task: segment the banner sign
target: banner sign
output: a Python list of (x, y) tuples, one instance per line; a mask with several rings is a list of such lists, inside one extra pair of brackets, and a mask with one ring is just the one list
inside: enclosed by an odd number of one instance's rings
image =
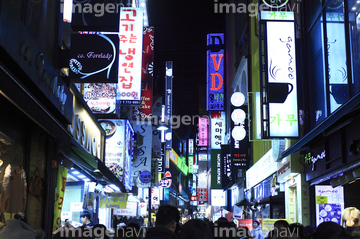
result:
[(105, 150), (105, 164), (109, 169), (118, 179), (118, 180), (122, 182), (124, 178), (124, 171), (125, 149), (125, 132), (126, 120), (110, 119), (99, 119), (99, 123), (103, 128), (106, 133)]
[(71, 34), (71, 45), (69, 67), (69, 77), (72, 82), (85, 83), (91, 82), (102, 83), (118, 83), (118, 62), (119, 38), (117, 34)]
[(188, 153), (189, 155), (193, 155), (194, 153), (194, 139), (188, 139)]
[(199, 117), (199, 141), (198, 146), (207, 146), (208, 142), (208, 118), (206, 117)]
[(110, 193), (112, 194), (108, 194), (108, 196), (104, 196), (100, 197), (99, 204), (99, 208), (114, 208), (112, 209), (126, 208), (127, 202), (127, 193)]
[(249, 154), (248, 156), (249, 143), (248, 122), (247, 115), (248, 109), (246, 104), (245, 106), (245, 96), (240, 92), (234, 92), (231, 97), (231, 130), (232, 128), (231, 137), (231, 143), (230, 141), (231, 148), (232, 168), (236, 174), (238, 169), (247, 169), (249, 165)]
[(222, 177), (223, 173), (221, 161), (221, 150), (217, 149), (212, 149), (211, 152), (211, 188), (214, 189), (221, 189), (222, 187)]
[(61, 225), (61, 214), (64, 198), (68, 169), (60, 165), (59, 164), (58, 171), (57, 184), (55, 198), (54, 208), (54, 212), (53, 231), (57, 230)]
[(84, 83), (83, 97), (85, 101), (88, 105), (93, 114), (111, 114), (116, 113), (116, 92), (117, 84), (97, 83)]
[[(166, 142), (165, 143), (165, 147), (167, 151), (171, 151), (172, 147), (172, 126), (171, 122), (172, 112), (172, 106), (173, 96), (172, 92), (173, 86), (173, 62), (171, 61), (167, 61), (166, 64), (166, 69), (165, 96), (165, 120), (168, 124), (168, 130), (165, 131), (165, 138)], [(168, 163), (167, 159), (165, 164), (167, 169), (168, 167)]]
[(224, 69), (225, 54), (224, 43), (224, 33), (217, 34), (208, 34), (207, 37), (207, 107), (207, 111), (215, 110), (220, 111), (224, 110), (224, 84), (225, 80)]
[(297, 75), (296, 66), (295, 43), (295, 30), (294, 21), (288, 21), (276, 20), (274, 21), (266, 20), (267, 68), (267, 101), (269, 106), (268, 117), (264, 114), (263, 118), (267, 118), (266, 128), (264, 130), (264, 138), (272, 138), (276, 137), (280, 138), (289, 137), (298, 137), (299, 135), (298, 109), (297, 94)]
[(134, 130), (129, 120), (126, 120), (125, 131), (125, 138), (124, 159), (124, 176), (123, 183), (126, 189), (130, 191), (132, 190), (133, 175), (131, 170), (132, 170), (133, 153), (134, 135)]
[(153, 81), (153, 64), (154, 58), (153, 60), (154, 52), (154, 27), (145, 27), (143, 31), (143, 42), (142, 63), (142, 67), (141, 90), (141, 102), (140, 106), (134, 107), (133, 119), (138, 120), (151, 119), (152, 114), (153, 88), (152, 89)]
[[(136, 186), (139, 187), (150, 187), (151, 183), (152, 182), (146, 183), (141, 182), (140, 177), (141, 173), (145, 171), (151, 172), (152, 146), (151, 148), (152, 142), (152, 127), (151, 123), (147, 122), (141, 122), (141, 124), (138, 124), (136, 122), (133, 126), (134, 130), (134, 132), (143, 137), (142, 144), (137, 146), (137, 156), (136, 156), (132, 166), (133, 178), (136, 179)], [(140, 121), (136, 121), (138, 122), (140, 123)]]
[(224, 111), (219, 112), (213, 111), (211, 113), (211, 149), (219, 149), (221, 148), (221, 144), (225, 144), (225, 133), (226, 129), (225, 125), (226, 121), (226, 115)]
[[(152, 135), (152, 157), (158, 159), (160, 165), (160, 161), (162, 166), (160, 167), (165, 168), (164, 162), (164, 158), (162, 155), (162, 151), (161, 134), (162, 132), (157, 129), (158, 125), (159, 124), (153, 124), (152, 127), (153, 132)], [(157, 97), (159, 98), (154, 99), (154, 103), (152, 109), (152, 116), (156, 119), (160, 119), (161, 115), (162, 105), (162, 97)], [(164, 169), (160, 169), (159, 172), (162, 173), (164, 172)]]
[(120, 40), (119, 55), (119, 72), (118, 77), (119, 95), (117, 95), (121, 105), (128, 105), (132, 106), (141, 104), (141, 83), (142, 61), (143, 33), (143, 8), (129, 8), (125, 7), (120, 9), (120, 17), (119, 36)]
[(222, 188), (226, 188), (234, 179), (234, 176), (232, 172), (232, 163), (230, 149), (230, 145), (221, 145), (221, 168), (222, 172), (221, 179)]

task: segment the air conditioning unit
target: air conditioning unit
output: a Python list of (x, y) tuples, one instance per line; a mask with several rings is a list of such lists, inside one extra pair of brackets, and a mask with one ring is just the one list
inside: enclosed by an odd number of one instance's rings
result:
[(335, 178), (330, 181), (331, 186), (334, 188), (340, 185), (338, 178), (339, 179), (338, 177)]
[(356, 169), (352, 172), (352, 173), (355, 178), (360, 178), (360, 168)]
[(340, 185), (344, 185), (348, 183), (348, 182), (345, 176), (344, 175), (340, 177), (339, 176), (338, 182), (339, 180)]

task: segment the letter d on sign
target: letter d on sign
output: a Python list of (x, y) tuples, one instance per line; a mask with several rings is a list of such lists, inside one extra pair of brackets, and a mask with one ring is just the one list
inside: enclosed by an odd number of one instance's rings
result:
[[(222, 76), (218, 73), (211, 73), (212, 81), (210, 90), (215, 91), (217, 91), (221, 89), (223, 84), (223, 80)], [(217, 87), (215, 87), (215, 79), (216, 75), (219, 79), (219, 82)]]

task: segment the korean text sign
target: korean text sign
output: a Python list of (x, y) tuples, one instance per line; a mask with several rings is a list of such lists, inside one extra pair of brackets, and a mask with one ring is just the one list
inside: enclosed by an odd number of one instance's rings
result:
[[(296, 69), (295, 42), (295, 28), (293, 20), (285, 20), (288, 13), (283, 13), (285, 19), (279, 18), (274, 18), (277, 20), (266, 20), (267, 58), (268, 97), (269, 109), (269, 129), (270, 137), (298, 137), (298, 113), (297, 90), (297, 73)], [(266, 12), (265, 14), (275, 17), (282, 14), (281, 12)], [(262, 15), (262, 19), (266, 17)]]
[(140, 105), (141, 89), (142, 52), (143, 42), (143, 8), (129, 8), (125, 7), (121, 9), (120, 16), (119, 39), (120, 37), (119, 58), (119, 76), (118, 83), (120, 96), (119, 97), (121, 105)]

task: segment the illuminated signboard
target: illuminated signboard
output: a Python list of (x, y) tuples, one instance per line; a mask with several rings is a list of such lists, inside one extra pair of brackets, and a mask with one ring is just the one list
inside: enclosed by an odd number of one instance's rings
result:
[(207, 146), (208, 142), (208, 118), (206, 117), (199, 117), (199, 141), (198, 146)]
[(188, 156), (188, 163), (189, 173), (193, 173), (193, 159), (194, 161), (193, 156)]
[(125, 105), (140, 105), (141, 101), (141, 81), (142, 59), (143, 35), (143, 8), (131, 8), (123, 7), (120, 11), (120, 17), (119, 36), (120, 40), (119, 55), (119, 76), (118, 74), (119, 98), (120, 104)]
[(243, 93), (239, 92), (234, 92), (231, 96), (230, 100), (231, 102), (231, 129), (232, 127), (231, 136), (231, 141), (230, 146), (232, 170), (236, 171), (238, 169), (242, 169), (247, 167), (249, 163), (248, 155), (248, 151), (249, 139), (247, 131), (247, 105), (244, 105), (245, 101), (245, 97)]
[(224, 52), (225, 54), (224, 43), (224, 33), (218, 34), (207, 34), (207, 48), (208, 46), (207, 53), (207, 110), (210, 111), (214, 110), (219, 111), (224, 110), (224, 85), (225, 81), (224, 76), (224, 65), (225, 57)]
[(188, 153), (189, 155), (193, 155), (194, 153), (194, 140), (192, 139), (188, 139)]
[[(262, 116), (268, 119), (264, 129), (264, 138), (270, 137), (277, 137), (281, 138), (286, 137), (298, 137), (299, 134), (298, 119), (297, 86), (297, 80), (295, 46), (295, 42), (294, 21), (276, 20), (266, 20), (264, 24), (266, 24), (266, 38), (267, 50), (266, 54), (267, 60), (267, 83), (267, 92), (268, 112), (268, 117)], [(276, 14), (281, 15), (281, 12), (267, 12), (263, 14), (273, 15)], [(283, 14), (285, 17), (288, 12), (284, 12)]]
[(218, 189), (222, 188), (222, 173), (221, 154), (221, 150), (219, 149), (212, 149), (211, 152), (211, 188)]
[(131, 163), (133, 159), (133, 154), (134, 132), (133, 128), (129, 120), (126, 120), (125, 133), (125, 152), (124, 157), (125, 155), (124, 164), (124, 178), (123, 182), (125, 187), (128, 191), (132, 189), (132, 180)]
[(221, 189), (211, 189), (211, 205), (214, 206), (226, 206), (227, 204), (226, 189), (225, 191)]
[(331, 221), (340, 224), (342, 220), (341, 213), (344, 213), (344, 190), (342, 186), (338, 186), (334, 188), (329, 185), (315, 185), (316, 215), (316, 226), (323, 222), (327, 221)]
[(168, 128), (165, 132), (165, 147), (166, 151), (165, 164), (165, 168), (169, 168), (170, 167), (169, 158), (167, 157), (168, 153), (168, 152), (172, 150), (172, 126), (171, 122), (172, 112), (172, 102), (173, 96), (172, 92), (173, 82), (173, 65), (172, 61), (167, 61), (165, 71), (166, 69), (165, 94), (164, 121), (168, 123)]
[(92, 82), (105, 83), (118, 83), (118, 62), (119, 38), (117, 34), (100, 34), (72, 34), (71, 39), (71, 45), (69, 67), (69, 77), (73, 82), (84, 83)]
[(105, 137), (100, 125), (96, 119), (92, 116), (91, 112), (88, 112), (80, 99), (81, 96), (78, 96), (78, 94), (72, 90), (71, 91), (73, 94), (73, 118), (68, 128), (69, 133), (73, 136), (74, 140), (77, 142), (89, 153), (100, 159), (103, 163), (104, 159), (104, 155), (103, 153), (104, 149), (104, 145), (102, 143)]
[(225, 140), (225, 132), (226, 130), (225, 125), (226, 115), (225, 117), (225, 112), (211, 112), (211, 149), (219, 149), (221, 148), (221, 144), (224, 144)]
[[(326, 12), (326, 23), (327, 31), (326, 29), (327, 45), (327, 53), (323, 52), (324, 57), (323, 58), (323, 62), (325, 60), (325, 55), (327, 55), (328, 63), (328, 69), (324, 70), (324, 79), (326, 79), (326, 72), (328, 72), (329, 76), (330, 107), (332, 113), (333, 112), (349, 99), (348, 86), (348, 80), (346, 60), (346, 42), (345, 38), (344, 17), (344, 13), (330, 12)], [(321, 34), (323, 39), (323, 34)]]
[(152, 127), (151, 123), (147, 122), (141, 122), (141, 124), (137, 123), (135, 123), (139, 121), (136, 121), (133, 126), (134, 130), (134, 131), (138, 136), (139, 137), (143, 137), (142, 143), (140, 146), (138, 141), (137, 151), (138, 150), (137, 156), (134, 161), (132, 165), (132, 174), (137, 187), (149, 187), (151, 186), (151, 182), (145, 183), (141, 182), (140, 177), (142, 172), (146, 171), (151, 172), (152, 147)]
[(99, 119), (99, 123), (103, 128), (106, 134), (105, 155), (105, 164), (114, 175), (122, 182), (124, 178), (124, 166), (125, 154), (125, 132), (126, 120), (110, 119)]
[(154, 46), (154, 27), (145, 27), (143, 33), (143, 44), (142, 63), (142, 67), (141, 90), (141, 105), (134, 107), (133, 119), (147, 119), (151, 118), (152, 114), (153, 89), (152, 87), (153, 77), (153, 64), (154, 58), (153, 60)]
[(184, 157), (179, 157), (177, 153), (176, 153), (174, 149), (172, 149), (168, 154), (169, 159), (173, 162), (175, 166), (177, 166), (180, 171), (185, 175), (187, 175), (189, 170), (187, 165), (186, 162), (186, 158)]
[(116, 90), (117, 84), (97, 83), (85, 83), (84, 86), (83, 96), (85, 101), (88, 105), (91, 110), (94, 114), (111, 114), (116, 112)]

